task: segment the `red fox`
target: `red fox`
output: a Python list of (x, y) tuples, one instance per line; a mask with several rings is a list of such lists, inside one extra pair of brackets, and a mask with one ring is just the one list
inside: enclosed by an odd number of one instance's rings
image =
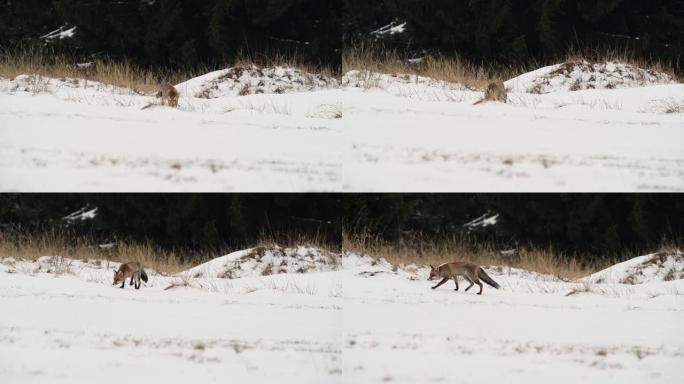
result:
[(170, 106), (174, 108), (178, 106), (179, 93), (174, 86), (169, 83), (164, 83), (161, 87), (160, 94), (161, 100), (161, 104)]
[[(178, 107), (179, 93), (175, 87), (169, 83), (163, 83), (160, 87), (159, 93), (157, 91), (156, 97), (161, 99), (161, 105), (167, 105), (174, 108)], [(143, 110), (151, 107), (157, 104), (153, 102), (148, 104), (141, 108)]]
[(466, 278), (471, 284), (464, 290), (467, 291), (475, 284), (479, 285), (480, 290), (477, 295), (481, 295), (483, 290), (483, 285), (480, 280), (497, 289), (500, 288), (499, 284), (489, 277), (481, 267), (475, 264), (469, 262), (455, 261), (448, 263), (444, 263), (436, 268), (431, 265), (430, 275), (428, 280), (431, 280), (436, 277), (442, 277), (442, 280), (431, 289), (435, 289), (445, 283), (451, 278), (453, 278), (456, 286), (455, 290), (458, 291), (458, 284), (457, 277), (460, 275)]
[(483, 99), (480, 100), (473, 104), (475, 105), (479, 104), (485, 101), (494, 101), (506, 103), (507, 101), (507, 92), (503, 83), (499, 81), (493, 82), (489, 84), (485, 91)]
[(124, 288), (125, 283), (125, 279), (130, 276), (131, 277), (129, 285), (133, 285), (135, 281), (135, 289), (140, 289), (140, 283), (141, 277), (144, 282), (148, 282), (148, 277), (146, 273), (139, 262), (128, 262), (121, 265), (117, 271), (115, 271), (114, 275), (113, 286), (121, 282), (120, 288)]

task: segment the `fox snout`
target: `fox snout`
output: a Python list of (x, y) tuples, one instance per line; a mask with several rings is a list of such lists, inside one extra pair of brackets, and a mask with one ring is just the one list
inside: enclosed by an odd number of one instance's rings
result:
[(123, 280), (122, 277), (122, 273), (119, 272), (121, 271), (115, 271), (114, 274), (113, 280), (113, 284), (111, 285), (115, 285), (119, 283)]

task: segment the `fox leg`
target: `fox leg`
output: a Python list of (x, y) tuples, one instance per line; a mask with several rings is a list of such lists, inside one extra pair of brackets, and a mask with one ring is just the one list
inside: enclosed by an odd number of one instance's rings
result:
[(140, 278), (138, 277), (135, 282), (135, 289), (139, 289), (140, 287)]
[(449, 280), (448, 276), (447, 278), (443, 278), (438, 284), (431, 288), (434, 289), (435, 289), (445, 283)]
[(476, 280), (475, 279), (475, 283), (479, 286), (480, 290), (479, 289), (478, 295), (481, 295), (483, 290), (483, 284), (478, 280), (480, 279)]
[(459, 289), (458, 280), (458, 276), (455, 275), (453, 278), (455, 283), (455, 291), (458, 291)]
[(134, 284), (134, 280), (135, 274), (132, 274), (130, 280), (129, 285), (133, 285)]
[(125, 283), (125, 279), (123, 279), (121, 284), (120, 288), (124, 288)]
[(471, 284), (465, 289), (466, 293), (474, 284), (472, 279), (470, 279), (467, 275), (463, 277), (467, 278), (465, 279)]

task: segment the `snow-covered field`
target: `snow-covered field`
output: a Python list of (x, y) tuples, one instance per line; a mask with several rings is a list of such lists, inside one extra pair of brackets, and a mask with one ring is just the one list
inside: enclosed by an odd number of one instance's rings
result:
[[(310, 83), (306, 89), (282, 90), (289, 93), (260, 93), (266, 91), (280, 92), (280, 78), (271, 73), (263, 78), (266, 88), (257, 86), (260, 80), (245, 74), (244, 85), (256, 94), (237, 95), (243, 88), (236, 88), (232, 78), (216, 79), (225, 73), (213, 73), (177, 86), (181, 94), (178, 110), (158, 105), (142, 110), (147, 104), (157, 102), (153, 96), (139, 95), (132, 91), (91, 82), (22, 76), (12, 80), (0, 80), (0, 191), (222, 191), (318, 191), (339, 190), (341, 183), (340, 145), (341, 107), (334, 83), (328, 84)], [(206, 91), (200, 98), (192, 90)]]
[(287, 68), (236, 67), (209, 73), (177, 85), (181, 95), (179, 109), (158, 106), (140, 110), (156, 98), (126, 89), (75, 79), (52, 79), (23, 75), (13, 79), (0, 79), (0, 191), (500, 191), (680, 191), (684, 189), (684, 84), (678, 84), (666, 75), (614, 63), (590, 64), (555, 64), (507, 81), (509, 103), (472, 104), (482, 98), (482, 91), (423, 77), (350, 71), (339, 81)]
[(270, 383), (275, 382), (312, 383), (333, 383), (341, 381), (341, 283), (334, 272), (243, 277), (239, 279), (195, 278), (185, 273), (177, 277), (162, 276), (148, 270), (149, 282), (137, 290), (127, 284), (123, 290), (112, 285), (112, 274), (118, 263), (85, 262), (66, 260), (54, 261), (48, 256), (35, 262), (4, 260), (0, 268), (0, 383), (120, 383), (128, 381), (171, 383), (204, 383), (215, 382)]
[(397, 271), (383, 262), (371, 266), (367, 260), (353, 255), (344, 259), (344, 294), (342, 322), (344, 328), (343, 369), (345, 380), (350, 383), (373, 382), (416, 383), (438, 382), (457, 383), (566, 383), (589, 382), (596, 383), (625, 382), (675, 383), (684, 380), (681, 367), (684, 362), (684, 280), (637, 285), (613, 284), (592, 284), (590, 292), (583, 292), (584, 285), (515, 269), (508, 275), (508, 268), (489, 268), (488, 274), (503, 287), (499, 291), (486, 285), (481, 296), (476, 294), (477, 286), (466, 293), (463, 279), (459, 293), (454, 291), (453, 281), (431, 290), (436, 281), (426, 281), (430, 269), (413, 267)]
[(591, 69), (586, 67), (564, 74), (562, 65), (541, 69), (506, 82), (509, 102), (472, 105), (482, 97), (482, 92), (469, 90), (461, 85), (408, 75), (386, 75), (357, 71), (348, 73), (343, 80), (344, 125), (343, 176), (344, 189), (351, 191), (681, 191), (684, 187), (684, 125), (684, 85), (675, 83), (667, 77), (652, 75), (616, 65)]
[[(116, 382), (138, 380), (170, 383), (235, 381), (240, 382), (344, 383), (502, 382), (519, 383), (630, 382), (678, 383), (684, 379), (681, 367), (684, 362), (684, 280), (679, 279), (684, 259), (681, 253), (643, 256), (574, 282), (564, 282), (552, 276), (499, 267), (486, 268), (490, 276), (502, 286), (501, 291), (485, 286), (483, 295), (453, 290), (453, 281), (431, 291), (426, 267), (410, 265), (398, 268), (365, 256), (346, 253), (339, 257), (323, 251), (302, 247), (294, 249), (246, 250), (223, 256), (172, 277), (149, 271), (150, 281), (139, 290), (111, 286), (111, 276), (118, 263), (44, 257), (32, 262), (5, 258), (0, 264), (0, 382)], [(618, 282), (635, 273), (646, 278), (625, 283)]]

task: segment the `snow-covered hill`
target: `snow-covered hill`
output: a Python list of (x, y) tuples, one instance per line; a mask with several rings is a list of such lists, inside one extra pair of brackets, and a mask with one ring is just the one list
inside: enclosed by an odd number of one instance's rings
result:
[(684, 279), (684, 255), (681, 251), (675, 250), (670, 250), (637, 257), (621, 263), (612, 266), (589, 276), (584, 280), (593, 283), (605, 283), (638, 284), (656, 282), (670, 281)]
[[(264, 85), (246, 69), (239, 78), (231, 79), (228, 75), (232, 69), (209, 74), (179, 85), (181, 95), (177, 109), (162, 106), (154, 96), (141, 94), (132, 90), (79, 79), (58, 79), (29, 75), (0, 80), (0, 191), (221, 191), (318, 191), (339, 190), (341, 185), (340, 141), (342, 108), (335, 81), (288, 68), (262, 69)], [(243, 97), (238, 94), (244, 87), (248, 88)], [(202, 94), (194, 95), (190, 90), (196, 88)], [(281, 87), (287, 93), (277, 94)], [(153, 108), (141, 109), (151, 104)]]
[(192, 277), (237, 278), (251, 276), (264, 276), (282, 273), (302, 273), (332, 271), (337, 269), (339, 264), (338, 255), (321, 249), (305, 246), (294, 248), (283, 248), (276, 246), (272, 247), (260, 247), (239, 251), (217, 258), (188, 270), (184, 273)]
[(684, 141), (684, 85), (676, 83), (667, 75), (616, 63), (591, 65), (555, 65), (522, 75), (505, 83), (508, 90), (508, 104), (490, 102), (472, 105), (483, 97), (482, 91), (471, 91), (460, 85), (416, 77), (352, 71), (343, 78), (344, 118), (343, 184), (346, 191), (490, 191), (623, 191), (680, 191), (684, 189), (684, 152), (679, 144)]
[(677, 84), (670, 75), (652, 70), (642, 69), (629, 64), (619, 62), (591, 63), (584, 61), (569, 62), (549, 66), (527, 73), (505, 82), (506, 89), (516, 92), (523, 92), (539, 94), (558, 92), (566, 92), (590, 89), (636, 88), (664, 84)]
[(298, 69), (285, 66), (269, 67), (264, 68), (253, 65), (240, 65), (226, 69), (211, 72), (176, 85), (176, 87), (183, 96), (207, 99), (258, 94), (277, 94), (315, 91), (333, 89), (339, 87), (336, 79), (317, 74), (308, 73)]
[(509, 103), (474, 103), (482, 98), (482, 91), (421, 76), (352, 71), (338, 80), (286, 67), (264, 68), (241, 66), (210, 73), (177, 85), (181, 94), (178, 109), (156, 106), (141, 111), (141, 107), (158, 102), (153, 96), (81, 79), (53, 79), (32, 75), (0, 80), (0, 190), (5, 191), (409, 191), (680, 191), (684, 189), (684, 154), (679, 143), (684, 142), (684, 86), (659, 73), (617, 63), (594, 64), (568, 63), (540, 69), (507, 81)]

